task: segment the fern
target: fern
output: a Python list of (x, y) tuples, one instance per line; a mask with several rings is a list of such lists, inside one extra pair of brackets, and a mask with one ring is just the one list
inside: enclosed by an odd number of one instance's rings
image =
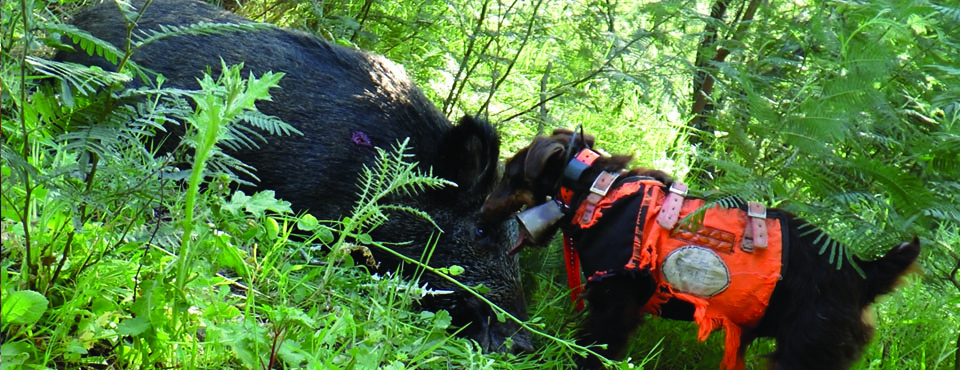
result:
[(413, 214), (427, 221), (438, 230), (441, 230), (428, 214), (410, 207), (401, 205), (385, 205), (381, 204), (386, 198), (392, 195), (398, 195), (410, 197), (427, 189), (437, 189), (444, 186), (457, 186), (452, 182), (433, 176), (429, 170), (425, 175), (416, 168), (418, 163), (409, 161), (413, 154), (407, 153), (409, 139), (405, 139), (396, 146), (392, 152), (387, 152), (377, 147), (378, 159), (373, 168), (364, 165), (359, 181), (360, 196), (352, 212), (352, 219), (357, 223), (356, 232), (361, 233), (367, 233), (387, 221), (385, 210), (398, 211)]
[(69, 95), (65, 99), (68, 106), (73, 106), (73, 90), (82, 95), (91, 95), (102, 88), (113, 85), (126, 83), (132, 80), (129, 76), (119, 73), (104, 71), (100, 69), (73, 63), (53, 61), (30, 56), (26, 58), (26, 63), (32, 67), (36, 73), (55, 78), (61, 82), (61, 92)]
[(221, 34), (231, 32), (246, 32), (270, 29), (276, 29), (276, 26), (271, 24), (250, 22), (238, 23), (219, 23), (202, 22), (193, 24), (181, 26), (165, 25), (157, 25), (158, 29), (140, 30), (134, 36), (134, 45), (133, 49), (137, 50), (142, 47), (156, 41), (171, 37), (177, 37), (187, 35), (210, 35)]
[(813, 243), (813, 247), (821, 246), (818, 252), (820, 255), (828, 254), (828, 262), (835, 265), (836, 270), (840, 270), (845, 262), (849, 263), (860, 275), (865, 277), (865, 274), (854, 259), (854, 255), (841, 243), (832, 238), (826, 233), (811, 223), (805, 223), (800, 225), (797, 229), (801, 232), (799, 236), (804, 237), (810, 235), (815, 235)]
[(929, 5), (940, 13), (954, 22), (960, 23), (960, 8), (954, 7), (950, 7), (942, 5), (934, 4)]
[(264, 131), (269, 135), (285, 136), (294, 135), (302, 135), (302, 132), (291, 126), (284, 123), (276, 117), (266, 115), (256, 110), (249, 110), (243, 112), (238, 115), (238, 119), (244, 122), (250, 127)]
[(126, 53), (107, 41), (102, 40), (94, 36), (88, 32), (69, 24), (59, 23), (45, 23), (41, 26), (47, 30), (59, 32), (68, 37), (85, 52), (90, 55), (94, 55), (101, 56), (111, 63), (116, 64), (126, 55)]

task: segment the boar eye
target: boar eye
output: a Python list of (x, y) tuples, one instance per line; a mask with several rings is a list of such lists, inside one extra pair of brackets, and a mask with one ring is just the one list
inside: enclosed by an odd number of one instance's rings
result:
[(487, 233), (486, 229), (481, 226), (480, 226), (476, 228), (475, 233), (478, 238), (482, 238), (486, 237)]

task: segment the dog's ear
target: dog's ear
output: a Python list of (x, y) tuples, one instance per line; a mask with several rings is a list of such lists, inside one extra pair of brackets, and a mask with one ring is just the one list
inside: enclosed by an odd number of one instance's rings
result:
[[(573, 136), (574, 131), (567, 129), (560, 128), (555, 130), (551, 133), (553, 137), (565, 143), (569, 143), (569, 142)], [(594, 147), (595, 141), (594, 136), (590, 135), (578, 135), (578, 140), (583, 140), (588, 147)]]
[(524, 177), (530, 183), (535, 183), (535, 180), (543, 174), (544, 170), (552, 161), (561, 160), (564, 152), (564, 145), (551, 138), (541, 137), (536, 137), (530, 146), (524, 164)]

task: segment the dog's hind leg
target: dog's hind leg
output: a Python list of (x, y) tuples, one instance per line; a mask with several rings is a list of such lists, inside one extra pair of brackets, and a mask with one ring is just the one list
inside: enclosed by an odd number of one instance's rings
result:
[(869, 342), (874, 329), (862, 321), (861, 309), (849, 302), (829, 302), (825, 299), (816, 303), (812, 302), (797, 310), (795, 317), (787, 317), (780, 325), (780, 329), (776, 336), (776, 350), (771, 356), (771, 368), (777, 370), (797, 370), (806, 369), (829, 370), (847, 370), (860, 356), (864, 347)]
[[(588, 283), (585, 292), (588, 312), (583, 325), (578, 343), (582, 345), (607, 344), (607, 349), (591, 348), (608, 359), (621, 359), (631, 336), (643, 321), (642, 308), (654, 293), (655, 284), (647, 271), (630, 271), (603, 278), (602, 280)], [(589, 356), (578, 361), (578, 367), (584, 369), (595, 369), (602, 368), (602, 362), (594, 356)]]

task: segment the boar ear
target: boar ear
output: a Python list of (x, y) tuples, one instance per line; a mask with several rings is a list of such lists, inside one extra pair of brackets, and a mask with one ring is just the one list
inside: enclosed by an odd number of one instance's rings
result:
[(480, 191), (484, 197), (496, 181), (500, 142), (496, 130), (486, 121), (476, 119), (468, 115), (463, 117), (458, 124), (445, 133), (438, 148), (438, 160), (434, 167), (436, 175), (457, 183), (459, 191)]
[(553, 138), (547, 138), (538, 136), (530, 146), (524, 164), (524, 177), (528, 182), (533, 183), (538, 179), (547, 167), (563, 159), (564, 145)]

